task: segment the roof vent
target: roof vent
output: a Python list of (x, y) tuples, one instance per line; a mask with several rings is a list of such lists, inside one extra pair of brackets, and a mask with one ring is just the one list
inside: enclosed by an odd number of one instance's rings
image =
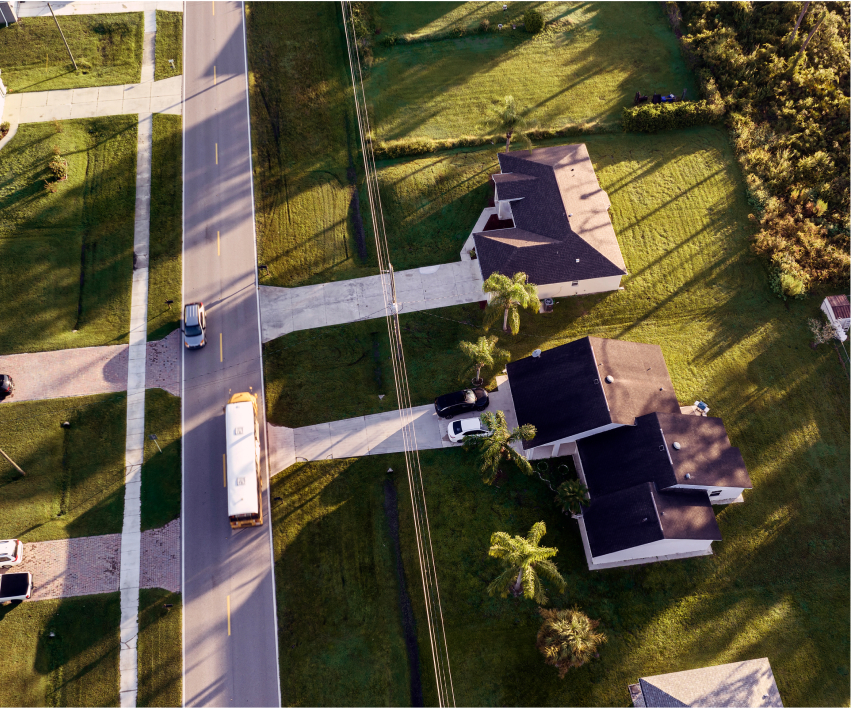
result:
[(542, 350), (540, 349), (535, 349), (532, 353), (532, 357), (534, 358), (538, 358), (541, 356)]
[(659, 450), (660, 452), (665, 450), (665, 449), (664, 445), (660, 445), (659, 448)]
[(681, 444), (678, 442), (676, 440), (673, 444), (673, 448), (676, 450), (680, 450), (681, 448)]
[(642, 523), (644, 523), (648, 521), (648, 519), (649, 518), (645, 517), (642, 519)]
[(691, 475), (688, 473), (686, 473), (685, 478), (686, 479), (691, 479)]
[(607, 375), (605, 378), (605, 380), (606, 382), (611, 384), (614, 380), (612, 376), (611, 375)]
[(572, 213), (570, 213), (569, 212), (568, 217), (572, 217)]
[(576, 260), (576, 263), (579, 263), (580, 261), (580, 260), (578, 257)]

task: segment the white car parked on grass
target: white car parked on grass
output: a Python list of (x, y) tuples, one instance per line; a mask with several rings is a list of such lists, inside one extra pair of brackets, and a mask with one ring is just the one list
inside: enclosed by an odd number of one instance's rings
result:
[(22, 562), (23, 550), (23, 545), (21, 541), (17, 539), (5, 540), (0, 541), (0, 568), (10, 567), (18, 565)]
[(448, 436), (449, 440), (454, 443), (461, 443), (465, 439), (469, 437), (484, 437), (492, 435), (492, 431), (486, 428), (482, 423), (480, 417), (475, 417), (457, 420), (450, 423), (447, 428)]

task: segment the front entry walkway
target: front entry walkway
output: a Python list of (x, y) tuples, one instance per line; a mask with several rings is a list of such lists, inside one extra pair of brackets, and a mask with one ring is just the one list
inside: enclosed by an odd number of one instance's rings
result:
[[(260, 286), (262, 337), (264, 343), (295, 331), (383, 317), (386, 315), (380, 275), (363, 278), (292, 288)], [(396, 297), (402, 313), (450, 306), (486, 300), (481, 287), (483, 283), (477, 261), (465, 261), (395, 272)]]
[[(272, 474), (276, 474), (297, 462), (344, 458), (404, 452), (403, 426), (404, 422), (398, 410), (293, 429), (271, 425), (267, 426), (268, 442)], [(448, 441), (447, 430), (450, 421), (438, 418), (431, 404), (412, 408), (411, 413), (418, 449), (435, 449), (460, 446)], [(497, 376), (498, 389), (490, 393), (489, 411), (503, 410), (510, 429), (518, 425), (507, 376)], [(473, 417), (471, 413), (461, 415), (456, 418)]]

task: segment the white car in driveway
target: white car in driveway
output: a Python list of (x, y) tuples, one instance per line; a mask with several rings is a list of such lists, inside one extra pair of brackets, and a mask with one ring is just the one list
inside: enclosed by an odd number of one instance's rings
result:
[(448, 424), (447, 431), (449, 440), (454, 443), (462, 443), (467, 437), (484, 437), (492, 435), (492, 431), (486, 428), (481, 421), (480, 417), (475, 417), (457, 420)]
[(10, 567), (18, 565), (22, 562), (23, 550), (23, 545), (21, 541), (17, 539), (5, 540), (0, 541), (0, 568)]

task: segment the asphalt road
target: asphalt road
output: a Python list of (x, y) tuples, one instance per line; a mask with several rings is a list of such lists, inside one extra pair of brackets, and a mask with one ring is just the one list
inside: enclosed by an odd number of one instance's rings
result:
[[(183, 196), (184, 200), (183, 303), (203, 301), (207, 309), (207, 347), (198, 351), (183, 351), (183, 503), (182, 510), (184, 633), (184, 705), (280, 706), (276, 634), (277, 630), (270, 528), (260, 332), (258, 314), (245, 51), (242, 3), (186, 2), (184, 18), (184, 119)], [(230, 392), (249, 390), (260, 393), (259, 410), (261, 416), (264, 526), (234, 532), (228, 524), (223, 462), (225, 439), (223, 408)]]

